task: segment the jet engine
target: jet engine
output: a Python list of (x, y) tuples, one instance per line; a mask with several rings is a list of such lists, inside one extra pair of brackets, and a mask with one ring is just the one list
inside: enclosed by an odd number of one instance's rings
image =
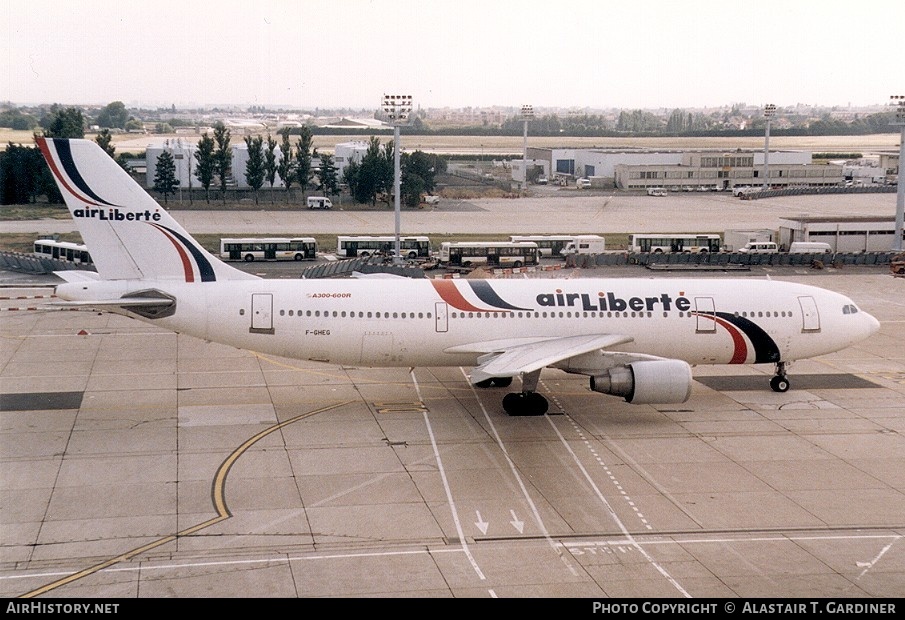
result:
[(590, 389), (597, 392), (623, 397), (628, 402), (634, 404), (660, 404), (683, 403), (690, 397), (692, 384), (692, 374), (690, 365), (680, 360), (652, 360), (635, 362), (609, 369), (602, 374), (590, 376)]

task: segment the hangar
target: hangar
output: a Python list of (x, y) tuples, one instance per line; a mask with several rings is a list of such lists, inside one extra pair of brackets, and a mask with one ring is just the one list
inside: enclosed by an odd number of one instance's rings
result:
[(895, 233), (894, 220), (867, 216), (852, 216), (830, 217), (802, 216), (797, 218), (779, 219), (779, 246), (788, 248), (792, 242), (827, 242), (834, 252), (850, 253), (863, 252), (884, 252), (892, 250)]

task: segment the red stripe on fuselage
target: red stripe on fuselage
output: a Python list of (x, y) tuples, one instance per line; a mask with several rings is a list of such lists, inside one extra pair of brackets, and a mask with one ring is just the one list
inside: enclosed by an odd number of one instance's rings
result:
[(486, 310), (474, 306), (462, 296), (453, 280), (431, 279), (430, 282), (444, 301), (454, 307), (460, 310), (482, 312)]
[(708, 315), (703, 315), (715, 319), (715, 322), (724, 327), (731, 336), (733, 340), (734, 348), (734, 353), (728, 364), (742, 364), (746, 362), (748, 354), (747, 347), (744, 337), (741, 333), (735, 326), (720, 318), (712, 317)]
[(744, 337), (738, 328), (726, 321), (711, 314), (700, 312), (694, 312), (696, 316), (713, 320), (727, 331), (732, 338), (734, 347), (733, 355), (728, 364), (744, 364), (748, 356), (748, 348)]

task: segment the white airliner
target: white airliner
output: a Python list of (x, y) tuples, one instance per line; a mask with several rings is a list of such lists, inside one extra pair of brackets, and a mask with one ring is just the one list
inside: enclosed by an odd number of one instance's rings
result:
[(547, 367), (590, 376), (590, 390), (622, 397), (630, 403), (682, 403), (690, 397), (693, 380), (690, 364), (774, 364), (773, 390), (784, 393), (790, 385), (785, 373), (787, 362), (834, 352), (864, 340), (878, 330), (879, 322), (843, 295), (812, 286), (758, 279), (526, 279), (512, 280), (432, 279), (370, 279), (278, 280), (258, 278), (227, 265), (210, 254), (93, 141), (46, 138), (37, 140), (97, 268), (97, 273), (78, 271), (59, 272), (66, 281), (55, 292), (67, 304), (111, 310), (181, 333), (245, 349), (298, 359), (364, 366), (469, 366), (471, 383), (481, 387), (507, 386), (518, 375), (522, 391), (506, 394), (502, 406), (510, 415), (538, 415), (547, 412), (547, 400), (535, 391), (542, 370)]

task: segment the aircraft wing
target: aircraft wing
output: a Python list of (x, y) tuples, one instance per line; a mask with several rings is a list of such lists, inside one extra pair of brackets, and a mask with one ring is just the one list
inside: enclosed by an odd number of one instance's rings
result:
[(470, 382), (475, 383), (495, 377), (509, 377), (538, 370), (585, 354), (632, 341), (632, 337), (618, 334), (602, 334), (538, 339), (524, 338), (505, 341), (494, 341), (454, 347), (447, 352), (468, 352), (485, 353), (479, 360), (479, 365), (471, 371)]

